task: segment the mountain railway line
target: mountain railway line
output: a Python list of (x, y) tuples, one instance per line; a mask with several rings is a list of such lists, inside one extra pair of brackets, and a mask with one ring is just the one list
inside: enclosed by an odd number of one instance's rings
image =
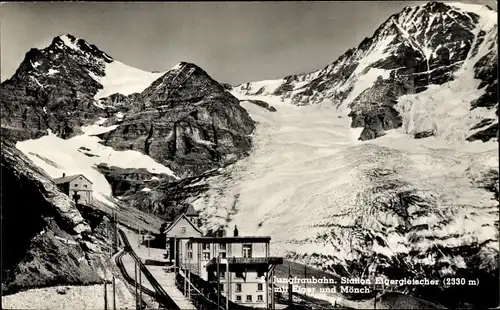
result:
[(154, 291), (141, 285), (138, 287), (141, 291), (152, 297), (162, 306), (167, 309), (180, 310), (180, 309), (171, 297), (167, 294), (163, 288), (154, 277), (142, 262), (135, 252), (133, 250), (124, 232), (119, 228), (118, 231), (124, 244), (124, 248), (122, 252), (117, 255), (115, 259), (118, 267), (119, 267), (125, 278), (131, 285), (135, 285), (136, 281), (128, 275), (121, 259), (126, 254), (130, 254), (134, 261), (139, 265), (139, 269), (146, 277), (146, 278), (150, 283), (154, 290)]
[[(130, 285), (135, 286), (136, 281), (128, 274), (122, 260), (123, 256), (128, 253), (124, 251), (120, 252), (115, 258), (115, 261), (117, 266), (120, 270), (124, 278)], [(143, 292), (156, 300), (158, 298), (157, 293), (141, 285), (139, 289)], [(145, 304), (144, 300), (139, 301), (141, 304)]]

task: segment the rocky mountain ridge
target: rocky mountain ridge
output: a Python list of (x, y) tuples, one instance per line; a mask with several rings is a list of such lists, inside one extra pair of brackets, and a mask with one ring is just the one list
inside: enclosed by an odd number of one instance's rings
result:
[[(361, 140), (373, 139), (385, 134), (386, 130), (400, 128), (412, 136), (433, 135), (471, 141), (479, 139), (485, 141), (495, 138), (498, 121), (497, 78), (497, 13), (484, 5), (431, 2), (424, 5), (407, 7), (399, 13), (393, 15), (376, 30), (373, 36), (362, 41), (359, 46), (348, 50), (334, 62), (322, 69), (310, 73), (287, 76), (282, 79), (244, 83), (233, 88), (243, 95), (272, 95), (291, 100), (295, 105), (330, 104), (349, 111), (353, 127), (365, 128), (360, 136)], [(449, 121), (461, 122), (459, 137), (455, 137), (451, 131), (441, 125), (443, 112), (420, 116), (420, 110), (455, 109), (460, 104), (462, 120), (454, 119)], [(429, 118), (426, 124), (411, 127), (406, 124), (420, 121), (419, 117)], [(454, 103), (437, 102), (438, 107), (426, 105), (425, 101), (440, 99)], [(436, 93), (436, 87), (450, 90), (449, 96), (443, 98), (443, 90)], [(458, 90), (460, 84), (462, 89), (466, 83), (471, 85), (464, 90)], [(460, 95), (453, 96), (455, 89)]]
[(254, 128), (254, 123), (243, 108), (241, 108), (237, 99), (224, 89), (222, 85), (215, 81), (203, 70), (194, 64), (181, 63), (152, 84), (133, 100), (133, 103), (127, 111), (120, 113), (120, 119), (110, 120), (104, 125), (118, 124), (117, 128), (101, 135), (104, 144), (111, 146), (117, 150), (138, 150), (169, 167), (180, 177), (193, 176), (214, 168), (231, 163), (249, 152), (251, 145), (250, 135)]
[(102, 217), (93, 225), (82, 215), (70, 198), (61, 192), (47, 175), (37, 167), (9, 141), (1, 138), (2, 154), (1, 166), (2, 182), (2, 230), (5, 234), (2, 240), (2, 293), (7, 294), (31, 288), (63, 284), (86, 284), (103, 283), (99, 273), (102, 269), (103, 253), (106, 246), (105, 235), (109, 221), (106, 217)]

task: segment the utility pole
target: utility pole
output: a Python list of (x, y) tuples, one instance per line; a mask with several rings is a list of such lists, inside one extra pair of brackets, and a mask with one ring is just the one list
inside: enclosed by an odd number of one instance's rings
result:
[(150, 236), (148, 233), (148, 257), (150, 257)]
[[(308, 266), (304, 265), (304, 279), (308, 279), (307, 278), (307, 267)], [(307, 297), (307, 280), (306, 280), (305, 285), (306, 291), (305, 289), (305, 294)]]
[(137, 310), (138, 310), (138, 287), (137, 282), (138, 278), (137, 273), (137, 262), (135, 262), (135, 272), (134, 277), (135, 293), (136, 309)]
[(105, 279), (104, 282), (104, 309), (106, 310), (108, 309), (107, 304), (108, 304), (107, 301), (107, 284)]
[(217, 309), (219, 310), (220, 308), (220, 274), (220, 254), (217, 258), (217, 293), (218, 291), (217, 300)]
[(275, 310), (275, 301), (274, 286), (275, 270), (273, 267), (272, 274), (272, 283), (273, 287), (272, 296), (272, 309)]
[(174, 273), (176, 277), (177, 275), (177, 240), (175, 236), (174, 237), (174, 257), (173, 255), (174, 263)]
[(229, 263), (229, 258), (226, 258), (226, 263), (227, 281), (226, 279), (227, 287), (227, 292), (225, 298), (226, 296), (226, 309), (229, 310), (229, 306), (230, 290), (230, 280)]
[(115, 252), (117, 252), (119, 247), (118, 236), (118, 218), (116, 210), (114, 213), (115, 217), (114, 218), (114, 234), (115, 248)]
[(112, 280), (113, 296), (113, 310), (116, 310), (116, 288), (115, 277), (113, 276)]
[(141, 247), (141, 243), (142, 231), (140, 227), (139, 228), (139, 241), (137, 245), (137, 248), (140, 249)]
[[(189, 263), (188, 268), (188, 299), (191, 300), (191, 268), (191, 255), (190, 257), (188, 253), (188, 259)], [(192, 254), (192, 249), (191, 252)]]
[(182, 255), (182, 261), (184, 277), (184, 296), (187, 296), (187, 284), (188, 286), (187, 279), (187, 275), (186, 262), (186, 258), (184, 256), (184, 251), (183, 253), (184, 248), (183, 247), (181, 251)]
[(142, 309), (142, 274), (141, 269), (139, 264), (138, 272), (139, 282), (138, 287), (139, 285), (139, 308)]
[[(293, 289), (291, 271), (291, 267), (289, 263), (288, 277), (289, 281), (288, 282), (288, 302), (290, 307), (292, 307), (293, 301)], [(274, 310), (274, 295), (273, 293), (272, 303), (272, 307)], [(273, 271), (274, 273), (274, 270)]]

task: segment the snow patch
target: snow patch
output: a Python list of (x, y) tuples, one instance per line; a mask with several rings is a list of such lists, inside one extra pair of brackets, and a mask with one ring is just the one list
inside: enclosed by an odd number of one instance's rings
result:
[(49, 69), (47, 74), (49, 75), (53, 75), (54, 74), (59, 73), (59, 71), (51, 68)]
[(154, 81), (166, 73), (156, 73), (144, 71), (124, 64), (118, 61), (114, 61), (106, 65), (105, 72), (105, 76), (99, 77), (94, 75), (91, 77), (104, 86), (95, 96), (96, 99), (106, 97), (116, 93), (119, 93), (126, 96), (137, 92), (141, 92), (154, 82)]
[(107, 120), (107, 118), (100, 117), (98, 121), (95, 122), (95, 125), (103, 125)]
[(280, 86), (284, 83), (284, 79), (280, 79), (276, 80), (264, 80), (241, 85), (238, 87), (240, 91), (245, 92), (251, 94), (255, 94), (259, 92), (260, 92), (262, 88), (264, 90), (259, 94), (264, 95), (272, 95), (278, 88)]
[(80, 50), (76, 43), (75, 42), (79, 41), (76, 38), (74, 42), (66, 35), (63, 35), (59, 37), (61, 38), (61, 39), (66, 46), (74, 50)]
[(42, 88), (44, 88), (44, 86), (40, 83), (36, 77), (32, 76), (30, 76), (35, 83)]
[(39, 66), (41, 65), (37, 60), (34, 64), (30, 59), (30, 62), (33, 68), (35, 69)]
[(343, 103), (347, 105), (357, 98), (363, 91), (373, 86), (377, 80), (380, 75), (384, 79), (389, 78), (390, 74), (389, 70), (380, 69), (376, 68), (371, 68), (365, 75), (361, 75), (356, 82), (353, 89)]
[(172, 66), (171, 70), (178, 70), (182, 68), (183, 66), (181, 62), (179, 63), (177, 63), (173, 68)]
[(103, 122), (100, 120), (96, 122), (96, 124), (95, 124), (87, 126), (82, 126), (81, 128), (83, 132), (87, 135), (97, 135), (111, 131), (117, 128), (120, 125), (113, 125), (108, 127), (104, 127), (97, 123)]
[(484, 5), (478, 4), (463, 3), (455, 2), (447, 2), (446, 4), (453, 7), (466, 12), (471, 12), (476, 14), (483, 18), (492, 19), (496, 22), (497, 20), (497, 13)]
[[(112, 148), (99, 143), (101, 139), (92, 135), (103, 133), (115, 129), (117, 125), (104, 127), (94, 124), (94, 125), (82, 127), (83, 135), (77, 136), (67, 140), (59, 138), (49, 131), (49, 134), (38, 139), (21, 141), (17, 143), (16, 147), (32, 160), (36, 165), (44, 170), (47, 174), (53, 178), (59, 178), (64, 172), (66, 175), (77, 174), (83, 174), (93, 182), (94, 198), (110, 206), (115, 206), (110, 198), (112, 195), (111, 187), (104, 176), (95, 167), (101, 163), (124, 168), (144, 168), (153, 173), (164, 173), (177, 178), (169, 168), (158, 163), (148, 156), (136, 151), (116, 151)], [(96, 156), (89, 157), (77, 150), (82, 147), (87, 149)], [(57, 166), (50, 164), (52, 162), (57, 164)]]

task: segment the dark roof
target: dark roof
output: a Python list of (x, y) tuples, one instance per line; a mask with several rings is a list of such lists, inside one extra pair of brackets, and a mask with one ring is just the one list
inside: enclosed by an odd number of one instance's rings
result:
[(166, 234), (178, 223), (181, 218), (185, 218), (190, 225), (197, 231), (202, 234), (202, 231), (187, 218), (185, 214), (180, 214), (182, 215), (177, 216), (177, 218), (165, 229), (164, 234)]
[(77, 175), (72, 175), (59, 178), (54, 179), (54, 182), (57, 184), (62, 184), (67, 183), (72, 181), (76, 178), (80, 176), (84, 177), (84, 178), (92, 184), (93, 184), (91, 181), (82, 174), (75, 174)]
[(196, 211), (192, 205), (189, 205), (185, 213), (183, 213), (187, 216), (197, 216), (199, 215), (197, 211)]
[(235, 237), (192, 237), (188, 239), (192, 242), (208, 243), (210, 242), (219, 243), (239, 243), (246, 242), (250, 243), (265, 242), (270, 242), (271, 238), (270, 236), (239, 236)]

